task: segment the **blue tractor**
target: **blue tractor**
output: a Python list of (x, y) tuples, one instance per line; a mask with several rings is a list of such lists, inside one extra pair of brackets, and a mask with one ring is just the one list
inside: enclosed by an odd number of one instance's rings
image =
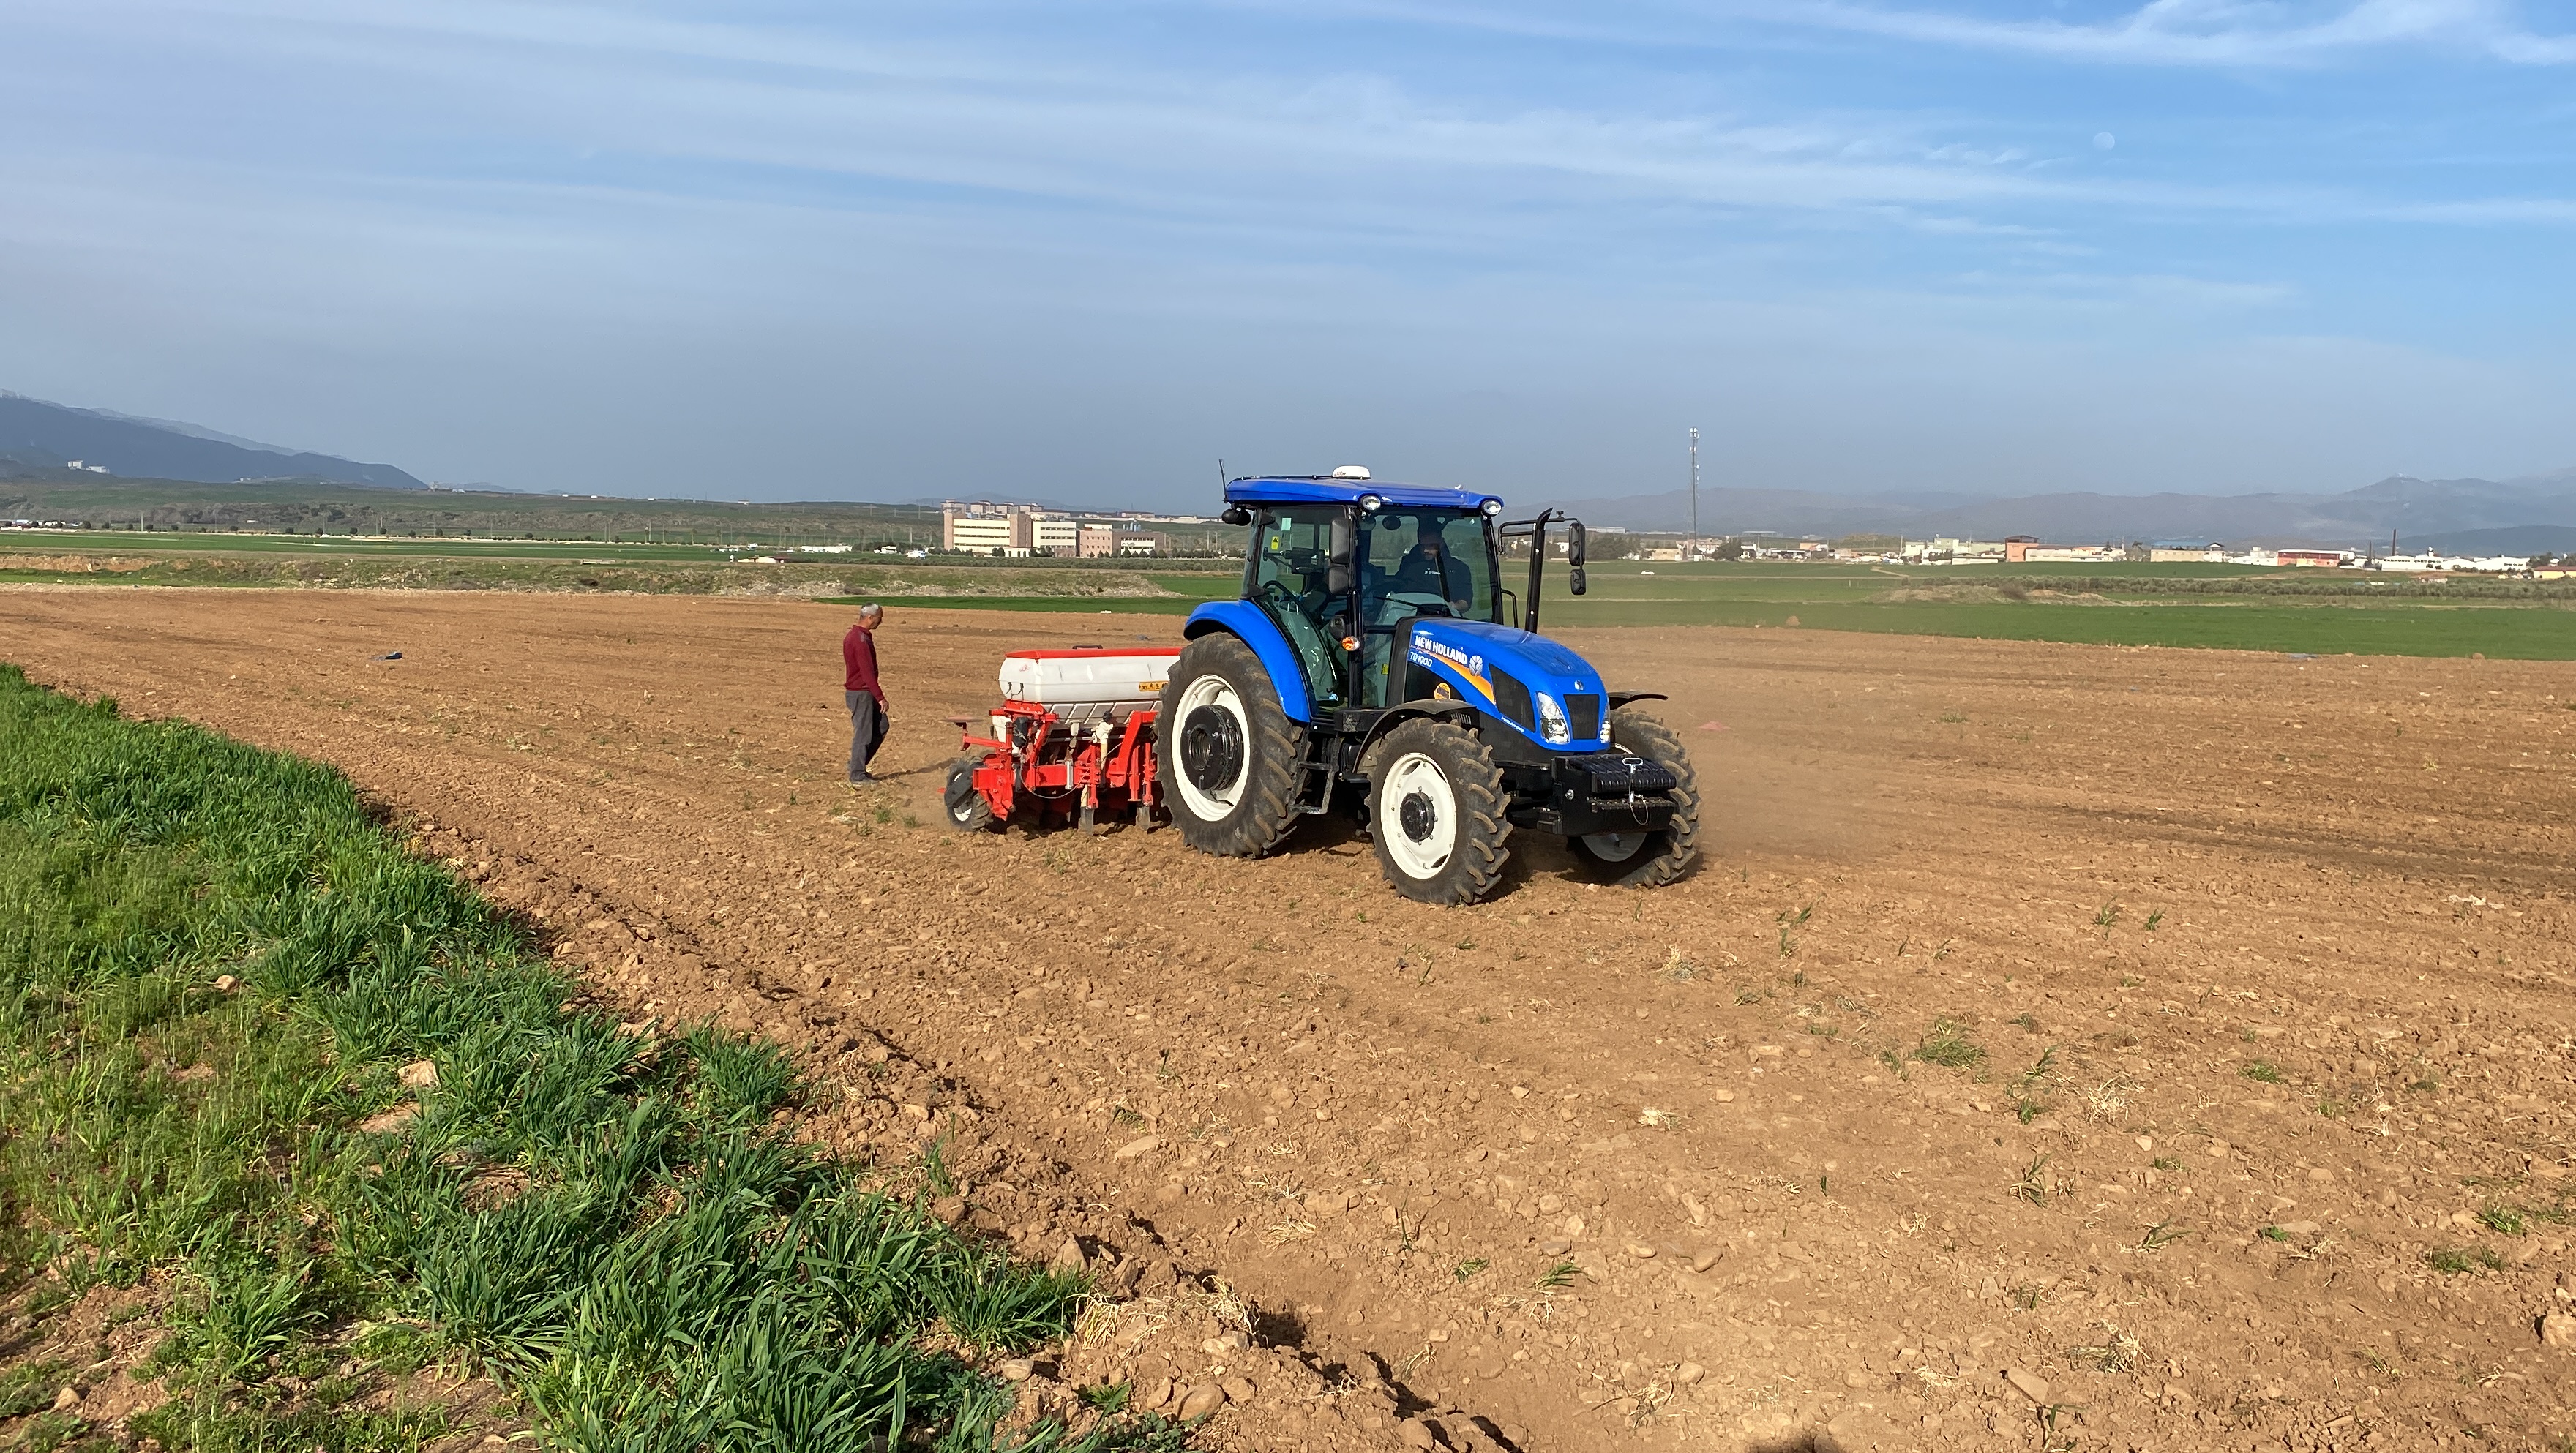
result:
[[(1585, 592), (1583, 526), (1547, 510), (1527, 522), (1499, 523), (1502, 500), (1476, 492), (1375, 483), (1365, 469), (1347, 465), (1328, 476), (1236, 478), (1226, 484), (1224, 521), (1250, 531), (1242, 597), (1197, 608), (1162, 691), (1157, 723), (1159, 795), (1190, 847), (1220, 855), (1255, 857), (1277, 848), (1301, 815), (1358, 808), (1388, 882), (1407, 897), (1445, 905), (1477, 901), (1500, 881), (1515, 829), (1561, 835), (1583, 870), (1602, 882), (1653, 887), (1677, 880), (1698, 852), (1698, 789), (1679, 737), (1637, 704), (1660, 693), (1613, 690), (1582, 657), (1537, 633), (1551, 527), (1563, 527), (1572, 594)], [(1529, 548), (1525, 601), (1504, 587), (1501, 566), (1507, 541)]]

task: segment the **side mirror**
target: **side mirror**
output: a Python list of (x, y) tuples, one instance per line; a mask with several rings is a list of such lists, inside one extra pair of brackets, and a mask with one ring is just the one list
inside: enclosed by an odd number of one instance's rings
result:
[(1579, 569), (1586, 564), (1586, 548), (1587, 532), (1580, 521), (1569, 520), (1569, 566)]
[(1356, 545), (1355, 530), (1348, 516), (1344, 515), (1331, 523), (1327, 579), (1327, 593), (1334, 596), (1345, 596), (1355, 588), (1355, 580), (1352, 565)]
[(1239, 527), (1250, 523), (1252, 516), (1246, 508), (1238, 504), (1229, 504), (1220, 514), (1220, 521), (1229, 526)]
[(1571, 567), (1569, 573), (1569, 593), (1575, 596), (1585, 595), (1587, 587), (1585, 567), (1578, 564)]

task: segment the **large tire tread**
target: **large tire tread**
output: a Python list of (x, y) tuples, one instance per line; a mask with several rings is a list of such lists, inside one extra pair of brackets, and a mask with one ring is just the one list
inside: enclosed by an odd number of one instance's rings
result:
[(1481, 901), (1500, 881), (1510, 857), (1507, 840), (1513, 830), (1506, 814), (1508, 799), (1503, 777), (1486, 746), (1471, 732), (1443, 721), (1420, 719), (1400, 724), (1383, 737), (1375, 760), (1385, 765), (1417, 751), (1435, 759), (1450, 784), (1459, 814), (1458, 839), (1442, 872), (1427, 880), (1410, 879), (1395, 868), (1376, 825), (1380, 820), (1377, 780), (1371, 779), (1369, 813), (1383, 876), (1402, 896), (1447, 907)]
[(1178, 787), (1177, 723), (1158, 716), (1157, 769), (1159, 797), (1189, 848), (1219, 856), (1255, 858), (1268, 854), (1287, 837), (1298, 816), (1293, 799), (1298, 763), (1305, 745), (1306, 727), (1287, 718), (1267, 671), (1248, 645), (1230, 633), (1214, 632), (1187, 644), (1166, 677), (1164, 698), (1176, 703), (1188, 684), (1212, 672), (1227, 677), (1245, 708), (1249, 733), (1244, 798), (1228, 818), (1212, 823), (1194, 816)]
[(988, 802), (974, 786), (973, 777), (987, 757), (980, 754), (959, 757), (951, 766), (943, 791), (943, 816), (950, 826), (960, 831), (981, 831), (994, 829), (999, 826)]

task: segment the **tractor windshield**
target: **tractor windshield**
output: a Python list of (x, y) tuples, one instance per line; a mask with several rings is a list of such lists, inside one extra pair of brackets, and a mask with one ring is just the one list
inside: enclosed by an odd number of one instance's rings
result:
[(1485, 518), (1479, 511), (1403, 510), (1387, 508), (1364, 517), (1362, 558), (1359, 563), (1364, 615), (1369, 625), (1392, 625), (1405, 616), (1428, 613), (1489, 622), (1495, 618), (1495, 566)]

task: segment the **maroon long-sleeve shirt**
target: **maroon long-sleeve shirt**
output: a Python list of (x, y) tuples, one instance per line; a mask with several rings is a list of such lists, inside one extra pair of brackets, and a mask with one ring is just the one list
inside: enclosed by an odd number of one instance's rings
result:
[(872, 633), (862, 625), (854, 624), (845, 636), (842, 647), (845, 667), (845, 691), (865, 691), (874, 697), (880, 709), (886, 707), (886, 699), (880, 683), (878, 663)]

